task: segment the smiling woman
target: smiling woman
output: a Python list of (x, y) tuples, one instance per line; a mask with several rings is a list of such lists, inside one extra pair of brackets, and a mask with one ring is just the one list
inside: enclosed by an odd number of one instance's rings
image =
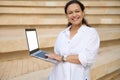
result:
[(68, 25), (66, 29), (64, 30), (59, 34), (54, 47), (54, 54), (49, 54), (45, 55), (48, 56), (50, 58), (56, 59), (58, 62), (53, 69), (49, 77), (49, 80), (90, 80), (89, 72), (91, 67), (91, 66), (95, 60), (98, 52), (100, 42), (99, 37), (97, 31), (93, 28), (89, 26), (84, 18), (85, 13), (84, 12), (85, 7), (84, 6), (82, 3), (76, 0), (71, 0), (73, 1), (69, 1), (65, 6), (65, 13), (68, 19)]

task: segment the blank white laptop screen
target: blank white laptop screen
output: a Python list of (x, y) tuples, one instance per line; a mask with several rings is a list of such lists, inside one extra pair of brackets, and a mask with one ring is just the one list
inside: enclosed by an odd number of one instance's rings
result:
[(30, 51), (34, 50), (38, 48), (37, 36), (36, 31), (26, 31), (28, 42), (29, 49)]

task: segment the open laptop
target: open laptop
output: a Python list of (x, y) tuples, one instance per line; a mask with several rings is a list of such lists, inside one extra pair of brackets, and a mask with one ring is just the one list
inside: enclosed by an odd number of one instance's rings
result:
[(42, 59), (43, 60), (48, 61), (53, 63), (57, 63), (57, 60), (52, 59), (45, 56), (45, 54), (48, 54), (48, 52), (41, 50), (40, 50), (39, 46), (37, 33), (36, 29), (25, 29), (26, 36), (28, 47), (28, 48), (30, 55), (31, 56)]

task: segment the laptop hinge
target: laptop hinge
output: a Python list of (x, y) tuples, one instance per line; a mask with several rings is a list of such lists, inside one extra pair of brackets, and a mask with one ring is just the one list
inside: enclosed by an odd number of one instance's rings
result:
[(40, 49), (38, 48), (36, 49), (35, 49), (31, 51), (30, 50), (30, 54), (34, 53)]

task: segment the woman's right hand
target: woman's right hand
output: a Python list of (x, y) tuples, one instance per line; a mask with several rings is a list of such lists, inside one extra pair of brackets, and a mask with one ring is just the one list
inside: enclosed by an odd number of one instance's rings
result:
[(50, 54), (44, 54), (49, 58), (51, 58), (56, 60), (60, 62), (62, 61), (62, 56), (52, 53), (48, 53)]

